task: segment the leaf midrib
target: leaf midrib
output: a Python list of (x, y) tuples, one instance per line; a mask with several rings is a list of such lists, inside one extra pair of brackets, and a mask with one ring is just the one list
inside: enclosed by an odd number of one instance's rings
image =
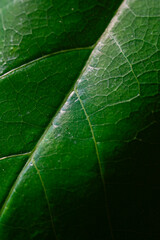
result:
[[(75, 81), (74, 82), (71, 88), (67, 94), (58, 108), (56, 112), (50, 121), (45, 130), (37, 142), (37, 143), (31, 152), (29, 157), (13, 184), (11, 188), (8, 192), (8, 194), (4, 201), (4, 203), (0, 211), (0, 219), (3, 214), (5, 210), (5, 208), (15, 189), (19, 181), (23, 175), (23, 174), (26, 170), (27, 166), (29, 166), (32, 162), (35, 168), (40, 179), (47, 203), (48, 207), (48, 209), (51, 221), (52, 228), (56, 239), (57, 239), (56, 234), (55, 228), (53, 223), (53, 219), (50, 210), (50, 206), (48, 200), (48, 198), (46, 198), (46, 192), (44, 184), (39, 172), (35, 162), (33, 158), (34, 154), (45, 137), (47, 132), (55, 118), (59, 112), (62, 107), (65, 103), (71, 93), (74, 89), (77, 82), (77, 81), (83, 73), (86, 67), (90, 57), (92, 53), (92, 50), (88, 58), (84, 63), (84, 66), (82, 70)], [(48, 54), (52, 56), (60, 53), (69, 52), (69, 51), (65, 50), (51, 54)], [(87, 48), (84, 49), (91, 49), (94, 50), (95, 46), (95, 44), (91, 47), (87, 47)], [(70, 51), (83, 50), (84, 48), (81, 49), (77, 48), (79, 49), (71, 49)], [(39, 60), (39, 58), (32, 61), (30, 62), (34, 62)], [(18, 69), (23, 67), (25, 65), (21, 65)], [(40, 58), (44, 60), (44, 56)], [(16, 156), (17, 155), (13, 155), (11, 156)], [(10, 156), (7, 156), (8, 159)], [(7, 73), (9, 74), (11, 71)], [(11, 70), (14, 71), (15, 69)], [(28, 65), (30, 63), (29, 61)], [(26, 63), (25, 66), (27, 65)], [(21, 154), (24, 155), (26, 154)]]
[[(108, 28), (108, 30), (114, 25), (115, 19), (116, 16), (118, 11), (120, 11), (123, 5), (125, 4), (126, 0), (123, 0), (120, 6), (112, 17), (110, 21), (106, 27), (104, 31), (94, 44), (91, 46), (83, 48), (77, 48), (73, 49), (65, 50), (60, 51), (49, 54), (36, 59), (22, 65), (9, 71), (1, 76), (0, 75), (0, 79), (4, 77), (10, 73), (14, 72), (14, 71), (22, 68), (32, 63), (45, 58), (51, 56), (58, 54), (75, 50), (81, 50), (88, 49), (92, 50), (87, 60), (85, 61), (84, 66), (82, 70), (77, 78), (74, 82), (73, 85), (70, 90), (66, 96), (63, 100), (58, 109), (46, 128), (44, 132), (41, 136), (37, 143), (31, 152), (30, 156), (17, 177), (10, 190), (8, 195), (4, 201), (4, 203), (0, 211), (0, 219), (3, 214), (6, 206), (9, 200), (12, 195), (15, 188), (19, 180), (25, 171), (27, 166), (29, 166), (32, 161), (34, 161), (33, 158), (34, 154), (38, 147), (41, 143), (45, 136), (53, 121), (68, 98), (68, 97), (75, 88), (77, 83), (77, 81), (83, 73), (86, 68), (87, 64), (87, 63), (92, 55), (92, 53), (97, 45), (100, 41), (101, 38), (106, 31)], [(56, 238), (55, 230), (54, 228), (53, 231)], [(114, 238), (111, 230), (112, 239), (114, 239)], [(36, 167), (34, 166), (36, 170), (37, 171)]]
[[(37, 142), (37, 143), (33, 149), (30, 153), (30, 155), (28, 159), (24, 165), (22, 169), (14, 182), (8, 194), (0, 211), (0, 219), (8, 202), (13, 193), (14, 190), (19, 180), (25, 171), (27, 166), (31, 163), (33, 156), (35, 152), (38, 148), (45, 136), (52, 123), (62, 107), (66, 101), (73, 90), (77, 81), (81, 75), (82, 75), (87, 64), (87, 62), (92, 52), (91, 52), (87, 60), (84, 62), (84, 66), (82, 70), (75, 81), (74, 82), (71, 88), (67, 94), (66, 95), (62, 102), (58, 108), (56, 112), (50, 121), (45, 130)], [(3, 159), (8, 158), (14, 156), (23, 155), (26, 153), (22, 154), (17, 154), (5, 157), (3, 157)], [(66, 50), (62, 50), (64, 51), (57, 52), (52, 54), (52, 56), (59, 53), (69, 52)], [(91, 48), (90, 46), (89, 49), (94, 49), (94, 44)], [(16, 70), (14, 69), (10, 71), (9, 70), (8, 74), (12, 71)], [(24, 65), (22, 65), (21, 65), (18, 69), (23, 67)], [(78, 50), (77, 49), (72, 49), (72, 51), (74, 50)], [(39, 59), (37, 59), (33, 61), (37, 61)], [(79, 48), (78, 49), (79, 51), (80, 50)], [(84, 49), (83, 47), (82, 51)], [(33, 62), (32, 60), (31, 62)], [(25, 67), (26, 65), (25, 63)], [(1, 76), (0, 78), (1, 80)], [(87, 48), (88, 50), (88, 47)]]

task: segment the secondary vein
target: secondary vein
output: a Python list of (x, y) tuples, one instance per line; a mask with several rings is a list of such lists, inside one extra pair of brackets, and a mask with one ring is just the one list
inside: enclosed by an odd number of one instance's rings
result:
[(55, 55), (61, 54), (74, 51), (85, 50), (90, 50), (88, 49), (92, 50), (94, 46), (94, 45), (92, 46), (75, 48), (70, 49), (62, 50), (48, 54), (47, 54), (43, 56), (30, 61), (19, 66), (7, 72), (0, 76), (0, 80), (4, 78), (8, 75), (13, 73), (14, 72), (26, 67), (34, 63), (42, 60), (45, 59), (49, 58)]
[(110, 218), (110, 216), (108, 204), (107, 194), (106, 187), (105, 179), (104, 179), (102, 167), (99, 154), (97, 143), (94, 133), (93, 129), (89, 116), (81, 99), (78, 93), (77, 89), (75, 89), (75, 92), (78, 98), (85, 115), (89, 125), (93, 140), (95, 148), (96, 154), (98, 161), (99, 168), (102, 182), (104, 191), (105, 202), (106, 204), (105, 203), (107, 217), (109, 225), (111, 236), (113, 240), (114, 238), (113, 233), (112, 226)]
[(132, 65), (127, 57), (124, 52), (122, 48), (115, 37), (115, 36), (112, 35), (114, 34), (109, 34), (110, 38), (114, 40), (114, 41), (118, 47), (120, 51), (126, 60), (129, 65), (133, 75), (138, 84), (139, 94), (140, 96), (140, 83), (137, 77), (134, 72)]
[(31, 153), (32, 152), (28, 152), (26, 153), (17, 154), (13, 155), (15, 154), (11, 155), (10, 155), (3, 157), (0, 158), (0, 161), (10, 158), (15, 157), (25, 156), (29, 156)]
[(54, 221), (53, 223), (53, 218), (50, 205), (47, 193), (44, 182), (43, 181), (42, 177), (38, 168), (33, 158), (32, 161), (32, 162), (36, 170), (42, 185), (46, 200), (48, 206), (48, 210), (49, 212), (51, 221), (53, 232), (55, 236), (56, 240), (57, 240), (57, 235), (55, 230)]
[[(11, 188), (7, 197), (5, 200), (3, 205), (0, 211), (0, 219), (4, 213), (8, 203), (13, 194), (16, 187), (20, 181), (23, 176), (23, 175), (28, 167), (29, 167), (33, 160), (34, 156), (35, 153), (41, 143), (45, 137), (46, 134), (52, 123), (59, 112), (61, 108), (64, 104), (66, 101), (66, 100), (70, 94), (73, 90), (77, 82), (78, 81), (75, 81), (68, 94), (66, 94), (66, 96), (63, 101), (60, 105), (52, 119), (50, 121), (45, 130), (41, 136), (37, 143), (33, 149), (30, 154), (30, 156), (22, 169), (20, 173), (17, 177), (14, 183)], [(51, 214), (51, 209), (49, 205), (48, 205), (49, 203), (47, 193), (48, 192), (44, 191), (45, 195), (45, 197), (47, 202), (49, 213), (50, 214)], [(78, 80), (80, 76), (81, 76), (84, 71), (86, 64), (87, 60), (84, 64), (84, 67), (80, 73), (76, 80)], [(44, 190), (45, 190), (45, 187), (43, 183), (42, 185), (42, 178), (40, 179), (43, 189)], [(50, 215), (51, 218), (51, 221), (53, 221), (53, 216)], [(55, 226), (54, 229), (53, 227), (53, 223), (52, 223), (52, 227), (55, 231)], [(56, 53), (52, 54), (55, 55), (55, 54)], [(54, 235), (56, 236), (55, 233)], [(91, 48), (90, 46), (89, 48)], [(79, 48), (78, 50), (80, 50)], [(67, 52), (66, 50), (65, 52)], [(56, 54), (58, 54), (57, 52)], [(47, 195), (47, 199), (46, 197)], [(35, 165), (34, 166), (35, 168)]]

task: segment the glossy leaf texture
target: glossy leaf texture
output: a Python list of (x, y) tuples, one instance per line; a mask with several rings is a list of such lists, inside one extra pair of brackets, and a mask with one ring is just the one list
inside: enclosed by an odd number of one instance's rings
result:
[(0, 111), (0, 156), (0, 200), (1, 204), (0, 221), (0, 239), (5, 240), (34, 239), (51, 240), (136, 240), (156, 240), (160, 238), (160, 193), (160, 164), (159, 160), (160, 138), (160, 97), (159, 80), (160, 58), (159, 52), (160, 44), (159, 36), (160, 28), (160, 1), (154, 0), (124, 0), (118, 10), (121, 1), (88, 1), (50, 1), (46, 0), (36, 1), (16, 1), (10, 2), (3, 0), (1, 5), (0, 42), (1, 64), (0, 97), (1, 106)]

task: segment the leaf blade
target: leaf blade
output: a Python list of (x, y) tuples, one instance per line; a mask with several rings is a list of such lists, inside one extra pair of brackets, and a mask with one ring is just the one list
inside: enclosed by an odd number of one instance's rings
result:
[[(40, 143), (38, 148), (34, 153), (32, 157), (42, 177), (51, 206), (51, 210), (54, 214), (54, 220), (59, 233), (58, 238), (64, 238), (64, 234), (67, 239), (75, 239), (79, 232), (79, 239), (93, 239), (110, 237), (109, 232), (108, 225), (101, 229), (100, 226), (106, 222), (106, 217), (104, 214), (104, 201), (103, 188), (97, 165), (96, 149), (85, 112), (82, 106), (83, 105), (87, 111), (94, 133), (99, 151), (105, 181), (111, 178), (115, 174), (117, 180), (118, 172), (116, 170), (116, 157), (119, 161), (120, 154), (122, 149), (137, 138), (138, 134), (144, 129), (148, 129), (150, 125), (154, 125), (154, 122), (150, 122), (153, 117), (153, 111), (159, 113), (159, 100), (157, 75), (153, 75), (152, 80), (149, 84), (155, 86), (148, 92), (147, 83), (143, 87), (143, 81), (140, 81), (140, 95), (137, 80), (135, 77), (129, 63), (122, 53), (120, 45), (111, 38), (106, 31), (96, 48), (92, 54), (85, 70), (79, 79), (73, 91), (60, 111), (54, 120), (54, 124), (50, 126), (44, 138)], [(34, 194), (35, 186), (39, 186), (38, 181), (38, 177), (33, 166), (28, 166), (23, 176), (24, 182), (17, 183), (16, 190), (25, 192), (31, 191), (33, 200), (37, 198), (36, 193), (38, 192), (41, 199), (44, 194), (43, 190), (40, 186), (38, 191)], [(43, 236), (44, 239), (52, 238), (47, 227), (48, 222), (43, 221), (48, 218), (43, 210), (40, 214), (36, 208), (36, 213), (28, 227), (32, 233), (38, 228), (37, 236)], [(116, 36), (120, 33), (115, 31), (120, 24), (125, 27), (124, 35), (129, 32), (125, 21), (129, 19), (130, 15), (126, 18), (128, 11), (128, 6), (122, 6), (122, 11), (119, 17), (122, 20), (116, 25), (112, 25), (111, 30), (116, 32)], [(125, 175), (128, 170), (122, 160), (122, 167), (125, 167), (125, 171), (121, 173), (122, 180), (121, 185), (124, 185), (123, 178), (128, 179), (130, 184), (133, 179)], [(34, 226), (37, 216), (42, 217), (44, 226), (42, 229)], [(101, 78), (108, 87), (109, 89), (103, 87), (97, 88), (99, 81), (97, 75), (100, 74)], [(123, 80), (118, 78), (117, 64), (123, 67)], [(24, 224), (23, 228), (27, 226), (28, 221), (24, 220), (22, 215), (17, 214), (19, 222)], [(15, 193), (13, 198), (6, 204), (12, 207), (17, 198)], [(100, 217), (98, 225), (95, 225), (95, 217), (93, 211), (96, 205), (96, 217)], [(128, 229), (132, 227), (131, 234), (137, 230), (136, 223), (130, 226), (129, 222)], [(104, 61), (103, 56), (105, 56), (105, 66), (100, 69), (98, 64)], [(46, 210), (45, 199), (41, 204), (40, 208)], [(28, 202), (24, 201), (23, 206), (25, 209), (29, 208)], [(154, 49), (150, 50), (148, 47), (148, 60)], [(116, 221), (112, 212), (111, 218), (115, 225)], [(132, 3), (136, 3), (136, 1), (127, 1), (133, 9)], [(112, 86), (107, 70), (111, 72)], [(114, 151), (118, 152), (119, 156), (112, 156)], [(30, 191), (24, 183), (31, 184)], [(131, 154), (126, 153), (127, 161)], [(106, 175), (107, 166), (111, 167)], [(93, 226), (97, 227), (92, 235)], [(79, 100), (74, 91), (78, 91)], [(136, 121), (140, 115), (142, 121)], [(104, 70), (105, 75), (101, 75), (101, 70)], [(122, 227), (121, 222), (118, 218), (118, 224)], [(130, 50), (135, 51), (134, 44)], [(157, 72), (159, 65), (154, 65), (158, 68), (153, 70)], [(125, 91), (128, 83), (128, 88), (131, 91)], [(70, 210), (69, 206), (73, 208), (74, 213)], [(12, 216), (14, 215), (16, 209), (13, 209)], [(69, 196), (66, 194), (66, 190), (70, 192)], [(94, 102), (95, 97), (100, 100)], [(136, 233), (139, 239), (141, 234)], [(7, 216), (3, 218), (8, 222)], [(107, 182), (107, 190), (110, 186)], [(112, 205), (110, 197), (109, 205)], [(116, 234), (116, 230), (114, 226), (114, 234)], [(102, 61), (97, 61), (101, 57)], [(103, 156), (107, 154), (107, 159)], [(28, 179), (28, 175), (33, 180)], [(77, 215), (81, 219), (76, 219)], [(117, 240), (120, 235), (116, 235)], [(61, 205), (58, 204), (61, 199)], [(32, 180), (35, 184), (33, 187)], [(53, 175), (49, 173), (53, 171)], [(44, 233), (44, 229), (48, 231)], [(132, 64), (134, 67), (134, 60)], [(83, 218), (83, 225), (81, 222)], [(115, 79), (116, 83), (112, 80)]]

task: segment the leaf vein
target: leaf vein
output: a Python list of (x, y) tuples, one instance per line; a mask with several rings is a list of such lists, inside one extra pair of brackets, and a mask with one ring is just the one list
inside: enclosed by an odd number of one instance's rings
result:
[(83, 110), (89, 125), (92, 136), (92, 137), (94, 144), (99, 167), (101, 178), (104, 190), (105, 204), (106, 202), (105, 206), (106, 210), (107, 218), (109, 225), (111, 236), (113, 240), (114, 240), (113, 232), (112, 228), (112, 224), (111, 223), (109, 210), (108, 203), (106, 187), (105, 179), (104, 179), (102, 167), (100, 158), (98, 148), (96, 139), (94, 133), (93, 128), (91, 122), (89, 118), (89, 116), (81, 99), (78, 93), (77, 89), (75, 89), (75, 92), (77, 96)]
[(50, 217), (52, 226), (53, 232), (55, 236), (56, 240), (58, 239), (57, 236), (55, 229), (55, 224), (54, 226), (53, 218), (51, 210), (51, 208), (48, 197), (44, 182), (43, 181), (42, 177), (38, 168), (33, 158), (31, 162), (33, 163), (33, 164), (36, 170), (38, 175), (43, 189), (45, 196), (47, 204)]
[(110, 38), (113, 39), (116, 44), (120, 50), (120, 51), (126, 60), (129, 65), (133, 75), (136, 80), (138, 84), (139, 93), (140, 95), (140, 83), (133, 69), (132, 65), (127, 57), (124, 52), (122, 48), (118, 42), (115, 36), (112, 35), (114, 34), (109, 34)]
[(82, 47), (76, 48), (67, 49), (54, 52), (47, 54), (35, 59), (21, 65), (5, 73), (0, 76), (0, 80), (4, 78), (8, 75), (13, 73), (14, 72), (26, 67), (32, 64), (47, 58), (49, 58), (56, 55), (70, 52), (74, 51), (85, 50), (90, 50), (88, 49), (92, 50), (94, 48), (94, 44), (93, 46)]
[(28, 156), (32, 153), (31, 152), (27, 152), (27, 153), (16, 154), (10, 155), (3, 157), (0, 158), (0, 161), (4, 160), (8, 158), (17, 157), (24, 156)]

